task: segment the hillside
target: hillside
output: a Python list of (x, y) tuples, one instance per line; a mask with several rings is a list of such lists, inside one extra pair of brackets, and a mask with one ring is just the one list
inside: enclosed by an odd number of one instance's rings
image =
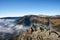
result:
[[(46, 16), (46, 15), (41, 15), (41, 16), (40, 15), (26, 15), (22, 17), (4, 17), (4, 18), (0, 18), (0, 40), (12, 40), (13, 39), (13, 40), (20, 40), (21, 39), (21, 40), (24, 40), (23, 37), (27, 40), (29, 39), (30, 40), (29, 38), (32, 37), (32, 40), (35, 40), (36, 39), (37, 40), (37, 39), (40, 40), (39, 38), (42, 36), (47, 35), (48, 34), (48, 36), (47, 37), (49, 37), (48, 39), (52, 38), (51, 40), (53, 39), (53, 40), (55, 40), (54, 38), (56, 37), (57, 38), (57, 40), (59, 40), (60, 37), (60, 16)], [(35, 36), (35, 33), (36, 33), (37, 37), (34, 39), (33, 36)], [(45, 37), (44, 38), (42, 37), (42, 39), (47, 40), (47, 39), (44, 39)], [(39, 30), (36, 29), (39, 27)], [(49, 33), (52, 31), (52, 34)], [(36, 24), (39, 24), (39, 25), (36, 25)], [(31, 30), (34, 30), (31, 32)], [(17, 37), (17, 39), (15, 39)], [(24, 37), (23, 34), (24, 34)], [(33, 25), (33, 24), (35, 24)], [(1, 34), (1, 33), (3, 33)], [(45, 33), (47, 33), (45, 34)], [(53, 34), (53, 36), (52, 35)], [(42, 35), (40, 36), (40, 35)], [(20, 37), (20, 36), (22, 36)], [(37, 38), (37, 37), (39, 37)], [(53, 38), (53, 37), (55, 37)], [(35, 25), (35, 26), (34, 25)], [(43, 30), (43, 31), (42, 31)], [(45, 32), (46, 31), (46, 32)], [(42, 33), (42, 34), (41, 34)], [(44, 34), (44, 35), (43, 34)], [(31, 36), (30, 35), (31, 35)], [(39, 36), (38, 36), (39, 35)], [(56, 36), (55, 36), (56, 35)], [(26, 37), (26, 38), (25, 37)], [(29, 38), (28, 37), (29, 37)], [(28, 38), (28, 39), (27, 38)]]
[(20, 34), (13, 38), (13, 40), (60, 40), (59, 34), (58, 36), (56, 33), (50, 31), (52, 30), (48, 30), (44, 28), (43, 30), (41, 27), (41, 25), (37, 24), (33, 25), (35, 26), (31, 25), (29, 29), (24, 32), (20, 33)]
[[(20, 33), (20, 34), (13, 38), (13, 40), (60, 40), (60, 16), (40, 16), (34, 15), (31, 15), (27, 16), (22, 17), (22, 19), (18, 20), (20, 19), (16, 20), (16, 23), (20, 25), (21, 24), (23, 24), (25, 26), (29, 26), (29, 30), (28, 28), (25, 32)], [(33, 26), (33, 24), (34, 24), (34, 25)], [(37, 25), (36, 26), (36, 24), (37, 24)], [(51, 28), (52, 28), (52, 29), (51, 30)]]
[(58, 28), (59, 30), (60, 26), (59, 27), (60, 23), (60, 16), (46, 16), (44, 15), (43, 17), (39, 15), (40, 16), (36, 15), (27, 15), (25, 16), (24, 16), (20, 19), (16, 20), (16, 23), (20, 25), (21, 24), (26, 25), (24, 26), (29, 26), (34, 23), (40, 23), (47, 26), (52, 26), (54, 28)]

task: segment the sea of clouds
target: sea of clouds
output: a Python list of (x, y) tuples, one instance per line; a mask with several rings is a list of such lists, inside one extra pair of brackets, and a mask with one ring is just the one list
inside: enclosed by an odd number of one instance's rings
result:
[(21, 32), (24, 31), (29, 28), (30, 27), (28, 27), (21, 25), (16, 25), (15, 22), (17, 20), (13, 19), (0, 19), (0, 40), (8, 40), (12, 37), (17, 35)]

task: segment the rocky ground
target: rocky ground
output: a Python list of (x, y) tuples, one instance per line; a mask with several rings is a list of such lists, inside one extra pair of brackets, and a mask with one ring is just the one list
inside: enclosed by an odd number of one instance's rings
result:
[(21, 33), (17, 36), (12, 39), (15, 40), (60, 40), (59, 34), (58, 36), (57, 34), (53, 32), (51, 34), (51, 30), (47, 30), (47, 29), (43, 27), (42, 29), (41, 26), (42, 25), (31, 25), (29, 29), (24, 32)]

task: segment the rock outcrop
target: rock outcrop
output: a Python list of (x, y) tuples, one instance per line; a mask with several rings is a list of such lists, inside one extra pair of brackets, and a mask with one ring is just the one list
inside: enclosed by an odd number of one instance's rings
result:
[(53, 32), (52, 34), (51, 31), (52, 30), (47, 30), (47, 29), (43, 27), (42, 29), (41, 26), (43, 25), (36, 24), (38, 25), (34, 24), (36, 25), (31, 25), (29, 29), (24, 32), (20, 33), (20, 34), (13, 38), (13, 40), (60, 40), (60, 39), (57, 34)]

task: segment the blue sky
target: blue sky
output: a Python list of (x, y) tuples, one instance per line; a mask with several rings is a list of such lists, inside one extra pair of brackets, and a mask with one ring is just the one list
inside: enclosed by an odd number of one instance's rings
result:
[(32, 14), (37, 15), (43, 14), (46, 15), (60, 15), (60, 0), (0, 0), (0, 17), (3, 17), (14, 16), (12, 17), (17, 16), (30, 15)]

